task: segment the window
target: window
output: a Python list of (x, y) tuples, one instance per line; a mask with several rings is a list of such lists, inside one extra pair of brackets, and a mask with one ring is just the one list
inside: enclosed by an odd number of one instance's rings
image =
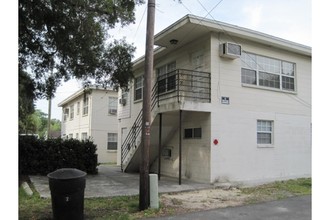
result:
[(280, 60), (248, 53), (243, 52), (241, 58), (241, 67), (242, 65), (241, 74), (241, 82), (247, 84), (273, 88), (290, 91), (295, 91), (295, 64), (290, 62)]
[(140, 100), (142, 99), (143, 91), (143, 75), (140, 76), (136, 78), (135, 79), (135, 87), (134, 85), (135, 89), (134, 100)]
[(108, 133), (108, 139), (107, 150), (117, 150), (117, 133)]
[(172, 63), (167, 64), (158, 68), (157, 67), (158, 83), (158, 92), (161, 93), (167, 92), (175, 89), (176, 87), (176, 62), (172, 62)]
[(87, 115), (88, 114), (88, 110), (89, 98), (90, 97), (86, 96), (83, 101), (83, 115)]
[(79, 133), (76, 133), (76, 139), (79, 139)]
[(83, 132), (82, 134), (81, 132), (81, 139), (83, 140), (87, 140), (87, 132)]
[(273, 121), (263, 120), (257, 120), (257, 144), (273, 144)]
[(70, 119), (71, 121), (74, 117), (74, 105), (71, 105), (70, 108)]
[(187, 139), (198, 139), (202, 138), (202, 129), (200, 128), (187, 128), (189, 129), (184, 129), (184, 138)]
[(73, 133), (69, 134), (68, 138), (71, 139), (73, 139), (73, 134), (71, 134)]
[(116, 115), (117, 113), (117, 107), (118, 99), (114, 97), (109, 97), (109, 101), (108, 114)]
[(80, 102), (77, 102), (77, 115), (81, 114), (80, 113)]
[(63, 112), (64, 111), (63, 113), (64, 117), (64, 121), (68, 121), (67, 120), (69, 116), (69, 108), (64, 108)]

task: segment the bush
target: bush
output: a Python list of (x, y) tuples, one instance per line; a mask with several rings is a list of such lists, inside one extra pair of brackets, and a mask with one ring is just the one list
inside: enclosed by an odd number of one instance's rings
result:
[(19, 136), (19, 173), (25, 175), (37, 175), (35, 174), (45, 175), (58, 169), (63, 168), (75, 168), (86, 172), (89, 174), (97, 174), (97, 161), (96, 146), (91, 140), (82, 141), (71, 139), (67, 140), (57, 139), (49, 139), (47, 140), (39, 139), (33, 136)]

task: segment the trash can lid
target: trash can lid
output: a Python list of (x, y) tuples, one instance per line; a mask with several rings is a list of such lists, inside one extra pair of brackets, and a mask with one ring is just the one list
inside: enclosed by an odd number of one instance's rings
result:
[(48, 174), (48, 178), (53, 179), (62, 179), (60, 180), (71, 179), (80, 178), (86, 176), (86, 172), (73, 168), (62, 168)]

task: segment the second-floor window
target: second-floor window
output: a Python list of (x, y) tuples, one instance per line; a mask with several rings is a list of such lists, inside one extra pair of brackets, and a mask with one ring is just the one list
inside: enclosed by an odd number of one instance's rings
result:
[(242, 65), (241, 74), (241, 79), (242, 83), (254, 85), (258, 86), (274, 88), (286, 91), (295, 91), (295, 63), (280, 60), (263, 56), (257, 55), (250, 53), (243, 52), (241, 58), (241, 67)]
[(158, 92), (161, 93), (167, 92), (175, 89), (176, 83), (176, 71), (175, 73), (176, 67), (176, 62), (172, 62), (170, 63), (165, 65), (158, 68), (157, 67), (158, 85)]
[(83, 115), (87, 115), (88, 114), (88, 110), (89, 98), (87, 95), (84, 99), (83, 104)]
[(134, 89), (135, 87), (134, 96), (134, 100), (141, 100), (143, 95), (143, 75), (140, 76), (136, 78), (135, 77), (135, 82)]
[(63, 113), (64, 117), (64, 121), (68, 121), (67, 120), (69, 116), (69, 108), (64, 108), (63, 112), (64, 111)]
[(80, 102), (77, 102), (77, 115), (81, 114), (80, 113)]
[(118, 99), (114, 97), (109, 97), (109, 101), (108, 114), (112, 114), (113, 115), (117, 114), (117, 107)]
[(74, 105), (71, 105), (70, 108), (70, 119), (71, 121), (74, 117)]

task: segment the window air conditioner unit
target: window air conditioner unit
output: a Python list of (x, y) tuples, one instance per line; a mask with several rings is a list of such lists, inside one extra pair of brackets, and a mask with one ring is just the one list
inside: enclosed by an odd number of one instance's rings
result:
[(124, 107), (126, 104), (126, 99), (122, 98), (123, 99), (119, 99), (119, 103), (123, 105)]
[(242, 52), (241, 45), (233, 43), (232, 43), (227, 42), (220, 45), (220, 56), (223, 57), (229, 58), (233, 59), (240, 58)]
[(109, 114), (117, 114), (117, 109), (110, 109), (109, 112)]

